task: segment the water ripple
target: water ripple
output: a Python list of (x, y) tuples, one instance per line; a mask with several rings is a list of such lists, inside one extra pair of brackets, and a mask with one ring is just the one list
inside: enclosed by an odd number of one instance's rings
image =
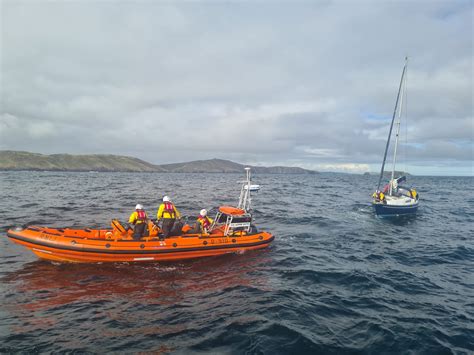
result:
[[(337, 174), (310, 175), (255, 175), (255, 181), (263, 187), (253, 198), (255, 220), (259, 227), (273, 232), (276, 237), (274, 244), (265, 250), (187, 261), (137, 265), (128, 263), (83, 265), (43, 262), (5, 238), (0, 239), (0, 353), (37, 353), (66, 352), (89, 353), (214, 353), (218, 354), (417, 353), (429, 354), (448, 353), (465, 354), (474, 352), (474, 263), (472, 178), (411, 177), (423, 197), (418, 217), (389, 221), (375, 218), (368, 199), (377, 177)], [(142, 203), (153, 216), (162, 195), (171, 195), (181, 212), (193, 218), (202, 207), (216, 211), (218, 204), (236, 204), (241, 176), (233, 174), (173, 174), (0, 172), (0, 189), (4, 193), (0, 202), (2, 232), (15, 225), (48, 225), (54, 227), (106, 227), (112, 218), (126, 219), (136, 203)], [(468, 198), (455, 193), (459, 188), (465, 190)]]

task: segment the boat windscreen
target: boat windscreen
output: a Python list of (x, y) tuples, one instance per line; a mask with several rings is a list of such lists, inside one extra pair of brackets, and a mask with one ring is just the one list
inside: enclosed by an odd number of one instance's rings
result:
[[(238, 223), (251, 222), (252, 219), (250, 215), (240, 216), (230, 215), (233, 218), (232, 219), (232, 223)], [(227, 218), (229, 215), (223, 214), (221, 214), (216, 221), (216, 223), (225, 223), (227, 222)]]
[(406, 182), (406, 176), (402, 176), (396, 179), (396, 180), (398, 184), (400, 184), (404, 182)]

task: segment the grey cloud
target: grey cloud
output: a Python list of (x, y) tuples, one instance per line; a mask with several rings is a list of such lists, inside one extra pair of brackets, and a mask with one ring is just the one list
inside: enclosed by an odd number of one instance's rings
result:
[(429, 161), (445, 168), (447, 160), (472, 165), (472, 38), (472, 3), (468, 1), (393, 3), (366, 2), (270, 3), (248, 4), (123, 2), (116, 4), (104, 2), (24, 2), (2, 1), (2, 38), (1, 73), (0, 149), (19, 149), (50, 153), (109, 153), (133, 155), (158, 163), (218, 157), (253, 162), (298, 163), (303, 166), (323, 164), (380, 164), (404, 56), (410, 54), (408, 84), (409, 142), (417, 144), (409, 149), (415, 168)]

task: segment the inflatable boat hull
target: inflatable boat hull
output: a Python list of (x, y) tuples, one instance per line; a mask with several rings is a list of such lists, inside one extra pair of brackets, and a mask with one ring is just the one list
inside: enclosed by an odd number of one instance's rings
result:
[(217, 233), (209, 235), (184, 235), (168, 238), (162, 242), (157, 238), (143, 238), (139, 241), (127, 238), (110, 238), (111, 230), (89, 230), (59, 229), (31, 226), (24, 229), (10, 229), (7, 234), (12, 241), (29, 249), (40, 258), (53, 261), (90, 263), (101, 262), (140, 262), (169, 261), (220, 255), (264, 248), (270, 244), (274, 238), (270, 233), (264, 232), (250, 234), (242, 233), (227, 236)]

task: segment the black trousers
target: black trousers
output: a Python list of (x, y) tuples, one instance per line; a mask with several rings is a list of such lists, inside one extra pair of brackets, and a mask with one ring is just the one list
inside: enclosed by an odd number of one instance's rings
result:
[(168, 237), (173, 226), (175, 222), (175, 219), (173, 218), (165, 218), (163, 219), (162, 228), (163, 234), (163, 238), (167, 238)]
[(188, 231), (189, 234), (198, 234), (203, 232), (202, 227), (202, 225), (198, 222), (196, 222), (193, 226), (191, 230)]
[(133, 237), (134, 240), (138, 240), (144, 236), (146, 232), (146, 223), (139, 223), (134, 226), (134, 230)]

